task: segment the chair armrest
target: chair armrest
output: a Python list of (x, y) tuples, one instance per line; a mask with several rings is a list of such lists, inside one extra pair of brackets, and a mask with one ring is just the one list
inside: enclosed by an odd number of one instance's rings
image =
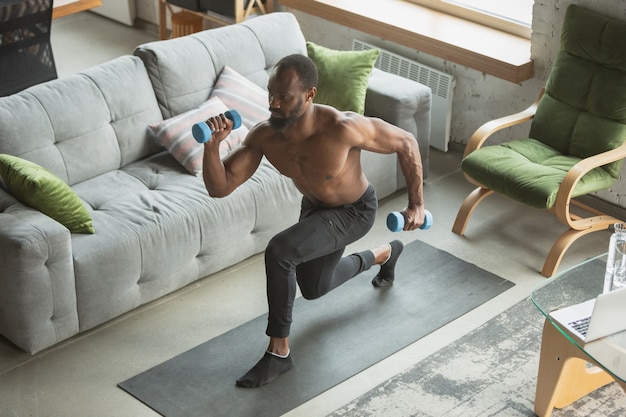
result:
[(554, 208), (556, 214), (560, 221), (566, 224), (570, 224), (569, 204), (573, 190), (580, 179), (586, 174), (592, 170), (607, 164), (613, 162), (626, 158), (626, 142), (620, 146), (616, 148), (581, 160), (570, 169), (564, 178), (559, 188)]
[(475, 150), (481, 147), (482, 145), (491, 135), (500, 130), (529, 121), (534, 117), (538, 105), (546, 89), (542, 89), (538, 97), (533, 104), (526, 109), (520, 112), (489, 121), (478, 128), (470, 138), (466, 146), (463, 157), (465, 157)]

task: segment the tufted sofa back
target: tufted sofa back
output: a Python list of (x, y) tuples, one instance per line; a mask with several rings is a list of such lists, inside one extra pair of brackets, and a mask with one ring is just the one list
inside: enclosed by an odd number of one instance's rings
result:
[(227, 65), (256, 84), (265, 89), (271, 71), (277, 62), (284, 56), (295, 53), (306, 54), (305, 40), (295, 16), (289, 13), (273, 13), (255, 18), (239, 24), (201, 32), (182, 38), (171, 39), (167, 42), (152, 42), (139, 46), (133, 53), (142, 59), (147, 69), (163, 115), (166, 119), (194, 108), (207, 100), (223, 68)]
[(0, 98), (0, 154), (5, 153), (21, 157), (43, 166), (71, 185), (110, 171), (118, 169), (132, 162), (162, 150), (146, 134), (146, 125), (163, 120), (151, 84), (141, 60), (136, 57), (125, 56), (74, 75), (35, 86), (12, 96)]

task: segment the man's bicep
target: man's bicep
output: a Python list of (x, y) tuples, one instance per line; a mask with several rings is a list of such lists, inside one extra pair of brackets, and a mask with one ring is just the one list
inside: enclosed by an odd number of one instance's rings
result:
[(258, 167), (262, 158), (262, 154), (259, 150), (244, 143), (228, 155), (224, 160), (224, 164), (230, 187), (228, 187), (233, 189), (240, 185), (252, 176)]
[(361, 136), (363, 141), (363, 149), (380, 153), (395, 153), (407, 146), (407, 140), (411, 140), (411, 135), (407, 132), (378, 118), (365, 118), (366, 122), (362, 124)]

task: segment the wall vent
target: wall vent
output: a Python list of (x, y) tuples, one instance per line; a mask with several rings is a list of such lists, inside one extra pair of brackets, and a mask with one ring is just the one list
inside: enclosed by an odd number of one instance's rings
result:
[(432, 92), (431, 123), (431, 131), (430, 146), (447, 152), (450, 135), (450, 130), (453, 92), (455, 81), (453, 76), (391, 52), (359, 40), (354, 39), (352, 50), (359, 51), (373, 49), (380, 49), (380, 54), (374, 66), (383, 71), (401, 76), (423, 84), (431, 88)]

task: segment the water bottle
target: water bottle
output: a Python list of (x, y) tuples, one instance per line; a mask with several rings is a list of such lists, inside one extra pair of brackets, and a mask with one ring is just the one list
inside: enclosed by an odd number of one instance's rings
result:
[(613, 288), (613, 281), (617, 266), (617, 273), (622, 274), (626, 264), (626, 223), (616, 223), (614, 226), (614, 232), (610, 238), (603, 290), (604, 293), (611, 291)]

